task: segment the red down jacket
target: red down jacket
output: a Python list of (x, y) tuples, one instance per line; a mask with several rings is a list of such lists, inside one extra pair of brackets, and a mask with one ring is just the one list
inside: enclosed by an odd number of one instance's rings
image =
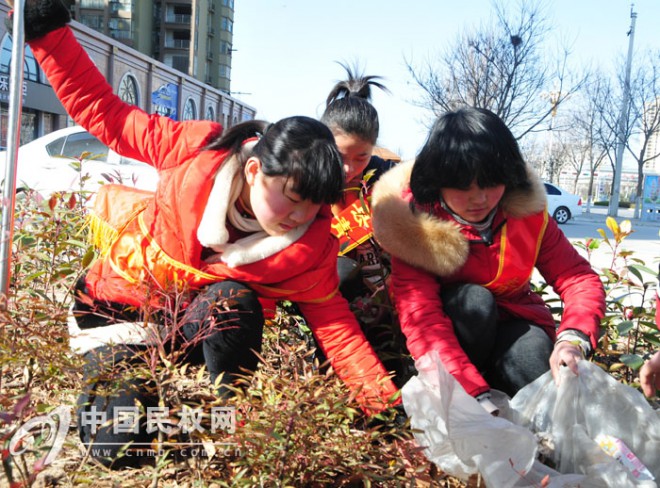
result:
[(440, 293), (443, 286), (455, 283), (473, 283), (487, 287), (495, 297), (501, 318), (523, 318), (543, 327), (551, 338), (555, 340), (556, 326), (552, 315), (541, 296), (531, 291), (530, 280), (535, 267), (561, 298), (565, 306), (558, 332), (568, 329), (578, 330), (587, 335), (595, 349), (600, 330), (599, 326), (605, 310), (605, 294), (599, 278), (585, 259), (581, 257), (547, 213), (545, 192), (541, 181), (530, 172), (532, 189), (523, 195), (520, 191), (505, 192), (491, 226), (502, 228), (494, 237), (493, 245), (486, 246), (469, 242), (482, 240), (469, 227), (460, 224), (441, 208), (435, 208), (429, 213), (411, 210), (410, 175), (413, 163), (402, 163), (385, 174), (375, 185), (372, 201), (374, 233), (378, 241), (392, 256), (392, 283), (395, 303), (410, 352), (416, 359), (433, 350), (438, 351), (444, 365), (470, 395), (475, 396), (490, 389), (487, 383), (459, 345), (451, 320), (444, 312)]
[(151, 163), (158, 170), (160, 179), (155, 195), (147, 198), (135, 217), (118, 237), (112, 247), (95, 262), (87, 276), (87, 284), (92, 298), (136, 305), (143, 304), (151, 290), (173, 282), (182, 282), (194, 287), (229, 278), (243, 282), (266, 298), (287, 299), (298, 303), (320, 345), (337, 373), (350, 388), (364, 407), (380, 410), (397, 391), (375, 353), (366, 340), (345, 301), (337, 291), (338, 281), (336, 270), (337, 241), (330, 233), (331, 212), (324, 207), (304, 235), (288, 247), (268, 258), (232, 268), (222, 263), (207, 264), (201, 260), (202, 246), (195, 235), (217, 171), (226, 159), (226, 151), (200, 151), (207, 142), (220, 134), (223, 127), (211, 121), (194, 121), (178, 122), (166, 117), (147, 113), (135, 106), (125, 103), (117, 96), (77, 41), (69, 27), (63, 27), (29, 43), (33, 52), (63, 105), (76, 122), (120, 154)]

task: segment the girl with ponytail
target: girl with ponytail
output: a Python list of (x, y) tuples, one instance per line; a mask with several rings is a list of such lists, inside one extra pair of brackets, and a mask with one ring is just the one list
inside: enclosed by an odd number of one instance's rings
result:
[[(150, 382), (130, 374), (141, 353), (158, 344), (158, 337), (171, 337), (187, 361), (204, 363), (220, 397), (228, 397), (236, 377), (256, 368), (261, 347), (264, 318), (261, 299), (296, 302), (337, 374), (345, 381), (366, 413), (377, 412), (387, 407), (397, 390), (361, 331), (344, 298), (338, 292), (337, 264), (338, 242), (330, 232), (332, 214), (328, 206), (341, 200), (344, 177), (342, 159), (329, 128), (310, 117), (288, 117), (271, 125), (253, 120), (225, 130), (216, 121), (175, 121), (121, 101), (68, 28), (69, 12), (59, 0), (26, 0), (25, 7), (26, 39), (59, 99), (73, 119), (119, 154), (151, 163), (160, 173), (156, 193), (134, 191), (118, 185), (105, 185), (98, 194), (90, 226), (99, 255), (78, 284), (69, 325), (72, 349), (85, 356), (86, 388), (79, 400), (78, 423), (80, 436), (94, 458), (113, 468), (132, 465), (141, 459), (132, 452), (151, 448), (151, 440), (159, 434), (146, 431), (144, 418), (132, 430), (118, 432), (113, 422), (116, 411), (142, 405), (146, 411), (158, 405), (158, 398), (150, 392)], [(88, 422), (92, 415), (103, 415), (109, 421), (101, 425)]]

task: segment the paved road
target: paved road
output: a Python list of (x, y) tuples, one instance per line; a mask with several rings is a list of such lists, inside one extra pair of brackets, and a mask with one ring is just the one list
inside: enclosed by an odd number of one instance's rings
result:
[[(660, 260), (660, 221), (656, 222), (641, 221), (633, 218), (633, 211), (628, 209), (621, 209), (616, 219), (619, 224), (625, 220), (630, 220), (634, 232), (623, 241), (622, 248), (635, 252), (634, 257), (641, 259), (651, 268), (656, 269)], [(583, 241), (589, 238), (596, 238), (601, 239), (598, 229), (603, 229), (608, 237), (613, 237), (606, 225), (607, 208), (593, 208), (589, 214), (584, 213), (559, 227), (571, 241)], [(612, 260), (612, 252), (606, 245), (602, 245), (594, 254), (592, 261), (595, 267), (609, 267)]]
[[(633, 211), (624, 208), (615, 219), (619, 223), (625, 220), (631, 220), (632, 228), (634, 232), (623, 240), (622, 248), (634, 252), (633, 257), (641, 259), (647, 267), (656, 271), (660, 262), (660, 222), (649, 222), (633, 219)], [(606, 227), (607, 208), (595, 208), (588, 214), (584, 213), (565, 224), (558, 226), (572, 242), (579, 241), (585, 241), (589, 238), (603, 239), (598, 232), (599, 228), (605, 230), (607, 236), (612, 238), (612, 232)], [(589, 258), (592, 265), (596, 270), (618, 268), (623, 264), (620, 260), (613, 263), (613, 251), (603, 243)], [(624, 302), (639, 306), (640, 296), (624, 296)], [(536, 270), (531, 280), (536, 281), (544, 281)], [(647, 275), (644, 280), (655, 280), (654, 276)], [(587, 257), (586, 252), (579, 250), (581, 254)], [(550, 296), (555, 295), (548, 290)], [(650, 295), (647, 300), (653, 299)], [(650, 302), (644, 305), (650, 306)]]

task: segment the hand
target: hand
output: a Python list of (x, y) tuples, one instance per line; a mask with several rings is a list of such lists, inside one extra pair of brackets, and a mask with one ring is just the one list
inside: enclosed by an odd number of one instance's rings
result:
[(639, 377), (642, 390), (645, 396), (649, 398), (655, 396), (656, 391), (660, 389), (660, 350), (655, 355), (644, 364), (640, 370)]
[(392, 406), (376, 415), (361, 419), (357, 424), (358, 427), (362, 429), (376, 429), (386, 433), (393, 434), (409, 427), (409, 423), (407, 415), (402, 404)]
[[(64, 26), (71, 21), (71, 16), (68, 8), (63, 4), (61, 0), (26, 0), (24, 4), (24, 22), (25, 40), (30, 41), (41, 37), (56, 29)], [(12, 10), (14, 9), (14, 4), (13, 0), (5, 0)], [(11, 14), (8, 19), (10, 22), (6, 25), (11, 32), (12, 26)]]
[(556, 343), (550, 358), (550, 365), (551, 373), (557, 386), (559, 385), (560, 381), (560, 374), (559, 374), (561, 366), (566, 366), (576, 375), (578, 375), (578, 369), (577, 362), (584, 358), (582, 350), (579, 346), (567, 341), (561, 341)]

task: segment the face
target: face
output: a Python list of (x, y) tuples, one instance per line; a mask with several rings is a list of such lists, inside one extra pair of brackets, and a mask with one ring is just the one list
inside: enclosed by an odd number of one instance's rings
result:
[(371, 143), (353, 134), (348, 134), (341, 132), (333, 132), (336, 144), (342, 156), (345, 174), (346, 174), (346, 181), (351, 181), (360, 176), (367, 166), (371, 158), (374, 145)]
[(250, 158), (247, 162), (245, 168), (246, 183), (244, 189), (247, 196), (244, 200), (266, 233), (270, 235), (281, 235), (315, 218), (321, 206), (309, 200), (304, 200), (291, 189), (292, 182), (283, 176), (267, 176), (262, 172), (260, 160), (256, 158)]
[(488, 215), (497, 205), (502, 197), (505, 190), (505, 185), (499, 185), (485, 188), (481, 188), (473, 181), (469, 188), (464, 190), (451, 188), (445, 188), (441, 189), (441, 195), (446, 205), (455, 213), (465, 220), (472, 223), (478, 223), (484, 220)]

